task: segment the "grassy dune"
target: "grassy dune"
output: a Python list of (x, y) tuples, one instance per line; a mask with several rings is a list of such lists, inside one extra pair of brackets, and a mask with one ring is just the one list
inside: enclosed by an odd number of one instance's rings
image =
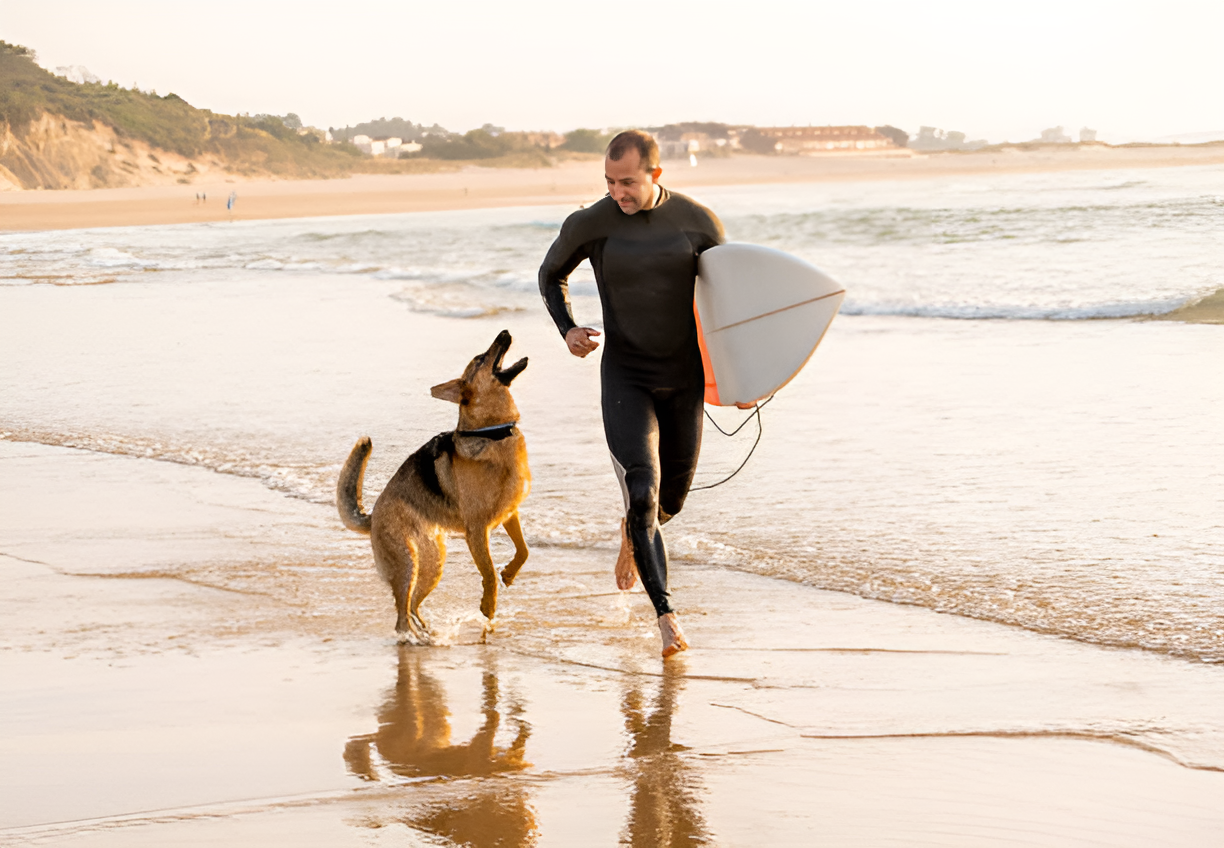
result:
[[(69, 124), (88, 131), (105, 127), (121, 142), (171, 154), (193, 163), (208, 159), (230, 172), (249, 175), (262, 174), (287, 177), (332, 177), (360, 170), (366, 159), (354, 146), (324, 144), (314, 133), (298, 133), (275, 118), (224, 115), (197, 108), (173, 93), (162, 96), (109, 83), (76, 83), (51, 74), (36, 64), (32, 51), (0, 41), (0, 164), (16, 177), (22, 188), (66, 188), (75, 175), (62, 173), (67, 165), (45, 161), (47, 118), (62, 125), (65, 139), (71, 136)], [(94, 182), (106, 183), (104, 166)], [(75, 163), (81, 156), (62, 156), (58, 159)], [(57, 172), (63, 185), (55, 184)]]

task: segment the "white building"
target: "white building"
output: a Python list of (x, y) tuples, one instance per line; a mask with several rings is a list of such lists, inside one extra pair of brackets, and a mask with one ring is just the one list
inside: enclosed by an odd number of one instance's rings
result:
[(402, 138), (394, 137), (383, 139), (373, 139), (366, 135), (360, 134), (352, 137), (352, 143), (367, 155), (379, 157), (395, 158), (402, 152), (414, 153), (419, 151), (423, 148), (418, 142), (404, 142)]

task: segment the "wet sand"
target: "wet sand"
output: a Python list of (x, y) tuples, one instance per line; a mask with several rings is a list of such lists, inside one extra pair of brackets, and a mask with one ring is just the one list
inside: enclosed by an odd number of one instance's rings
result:
[[(0, 192), (0, 231), (56, 229), (409, 212), (591, 202), (605, 193), (598, 158), (587, 161), (568, 161), (547, 169), (503, 169), (468, 166), (459, 171), (402, 175), (358, 175), (345, 179), (310, 181), (231, 181), (124, 189)], [(912, 156), (735, 157), (702, 159), (696, 168), (683, 161), (664, 161), (664, 184), (677, 189), (711, 186), (843, 181), (943, 178), (994, 173), (1026, 173), (1224, 164), (1224, 144), (1192, 146), (1113, 148), (1093, 145), (1014, 147), (970, 153), (946, 153)], [(239, 196), (232, 211), (225, 208), (231, 191)], [(207, 194), (207, 203), (196, 203), (196, 192)]]
[(1157, 316), (1156, 320), (1180, 321), (1188, 323), (1211, 324), (1224, 324), (1224, 288), (1164, 315)]
[(503, 592), (498, 627), (484, 641), (474, 612), (480, 584), (461, 542), (453, 542), (447, 576), (425, 609), (445, 647), (400, 647), (391, 636), (391, 599), (372, 571), (365, 539), (343, 531), (329, 508), (282, 497), (253, 481), (188, 467), (24, 443), (0, 442), (1, 567), (0, 670), (0, 844), (87, 846), (194, 845), (797, 845), (819, 840), (838, 845), (1209, 845), (1224, 831), (1224, 738), (1219, 711), (1224, 685), (1218, 669), (1143, 652), (1103, 649), (915, 608), (870, 601), (723, 569), (678, 564), (673, 578), (694, 650), (664, 665), (645, 595), (613, 590), (610, 552), (537, 547), (515, 586)]

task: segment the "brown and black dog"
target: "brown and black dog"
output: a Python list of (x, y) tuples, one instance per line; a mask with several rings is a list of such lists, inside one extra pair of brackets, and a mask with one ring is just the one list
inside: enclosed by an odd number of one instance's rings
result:
[(385, 487), (368, 516), (361, 504), (363, 477), (373, 444), (367, 436), (356, 443), (343, 467), (337, 486), (337, 504), (342, 521), (351, 530), (369, 534), (378, 571), (391, 587), (397, 611), (396, 631), (427, 642), (427, 629), (419, 614), (419, 606), (440, 581), (446, 554), (445, 532), (462, 532), (483, 580), (483, 595), (480, 610), (491, 623), (496, 611), (498, 576), (489, 549), (489, 532), (500, 523), (515, 544), (515, 556), (501, 572), (501, 580), (509, 587), (528, 556), (519, 521), (518, 508), (530, 489), (530, 478), (525, 441), (517, 426), (519, 415), (508, 386), (528, 365), (526, 357), (505, 369), (501, 363), (512, 341), (509, 331), (502, 331), (487, 351), (473, 358), (460, 378), (432, 387), (432, 396), (459, 404), (458, 428), (434, 437), (404, 462)]

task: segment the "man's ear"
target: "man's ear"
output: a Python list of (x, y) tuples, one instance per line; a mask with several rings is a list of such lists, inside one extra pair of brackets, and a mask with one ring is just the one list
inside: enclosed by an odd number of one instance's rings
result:
[(435, 398), (452, 402), (458, 404), (462, 402), (463, 398), (463, 383), (462, 379), (458, 378), (447, 382), (433, 386), (430, 391), (432, 396)]
[(651, 174), (652, 182), (657, 183), (663, 171), (662, 167), (656, 167), (650, 172)]

